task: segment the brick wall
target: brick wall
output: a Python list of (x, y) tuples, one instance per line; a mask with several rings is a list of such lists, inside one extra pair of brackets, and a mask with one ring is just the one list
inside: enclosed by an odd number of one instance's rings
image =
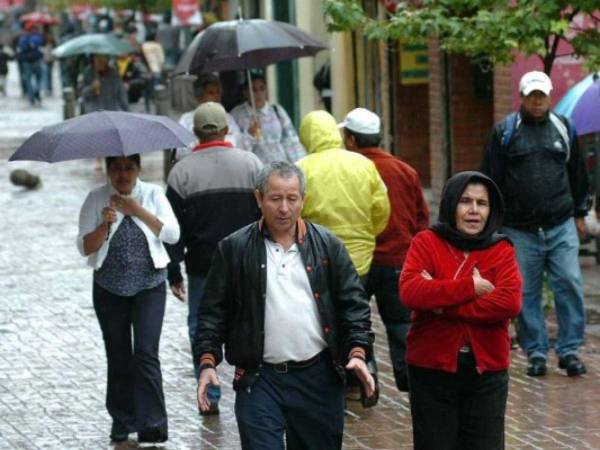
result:
[(424, 186), (429, 186), (431, 180), (429, 130), (429, 84), (401, 85), (399, 61), (397, 61), (398, 66), (393, 67), (392, 71), (394, 75), (391, 81), (394, 86), (393, 93), (394, 97), (392, 107), (395, 119), (394, 132), (393, 153), (415, 168), (419, 174), (421, 182)]
[(496, 66), (494, 70), (494, 123), (501, 121), (504, 117), (512, 111), (512, 75), (513, 71), (512, 66)]
[(442, 77), (440, 63), (440, 53), (436, 41), (432, 40), (429, 45), (429, 56), (428, 54), (430, 76), (429, 89), (429, 125), (430, 147), (430, 171), (431, 187), (433, 203), (432, 210), (434, 210), (446, 178), (446, 171), (447, 164), (444, 144), (446, 132), (443, 117), (442, 86)]
[[(489, 95), (477, 95), (475, 87), (475, 68), (467, 57), (461, 56), (452, 56), (450, 60), (450, 83), (453, 136), (453, 173), (465, 170), (475, 170), (479, 168), (484, 146), (494, 121), (494, 111), (493, 90), (491, 85)], [(490, 76), (494, 75), (490, 72)]]
[[(449, 64), (449, 81), (451, 136), (452, 152), (451, 159), (452, 173), (479, 168), (484, 146), (493, 124), (510, 112), (511, 106), (511, 78), (510, 67), (500, 67), (495, 69), (493, 74), (477, 70), (468, 57), (452, 55), (448, 58)], [(431, 42), (429, 51), (430, 73), (429, 97), (431, 186), (434, 204), (438, 201), (443, 185), (447, 178), (446, 136), (443, 94), (443, 76), (442, 57), (436, 42)]]

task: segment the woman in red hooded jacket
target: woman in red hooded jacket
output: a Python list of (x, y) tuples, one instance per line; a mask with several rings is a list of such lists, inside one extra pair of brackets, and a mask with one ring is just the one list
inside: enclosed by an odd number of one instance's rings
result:
[(512, 244), (508, 238), (497, 233), (502, 223), (504, 209), (501, 194), (492, 180), (478, 172), (462, 172), (449, 179), (442, 193), (438, 222), (415, 237), (408, 253), (400, 280), (400, 296), (404, 304), (413, 311), (407, 342), (407, 362), (409, 366), (410, 397), (413, 426), (414, 445), (416, 450), (473, 449), (491, 450), (504, 448), (504, 419), (508, 390), (508, 370), (510, 358), (509, 320), (519, 314), (521, 303), (521, 280)]

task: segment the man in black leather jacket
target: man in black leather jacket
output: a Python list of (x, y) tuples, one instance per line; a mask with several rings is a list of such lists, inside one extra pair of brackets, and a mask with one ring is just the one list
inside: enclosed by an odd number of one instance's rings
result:
[(373, 394), (375, 385), (364, 360), (373, 351), (369, 304), (356, 271), (342, 242), (325, 228), (302, 220), (300, 214), (304, 199), (304, 176), (299, 168), (287, 162), (276, 162), (264, 168), (259, 177), (256, 197), (262, 212), (262, 219), (232, 234), (220, 242), (215, 253), (198, 313), (199, 323), (194, 346), (194, 356), (200, 360), (201, 373), (198, 388), (198, 402), (202, 411), (208, 408), (207, 386), (218, 383), (215, 367), (223, 360), (222, 345), (225, 344), (225, 359), (235, 367), (236, 414), (243, 448), (284, 448), (284, 433), (288, 448), (321, 449), (339, 449), (342, 443), (344, 395), (344, 368), (355, 372), (368, 396)]
[(545, 376), (549, 346), (542, 306), (542, 291), (544, 272), (548, 275), (549, 286), (553, 291), (559, 328), (559, 336), (554, 348), (559, 358), (559, 368), (566, 369), (568, 376), (578, 376), (587, 371), (577, 355), (578, 347), (582, 344), (584, 332), (583, 283), (578, 259), (579, 235), (585, 234), (584, 216), (588, 213), (588, 179), (583, 156), (579, 150), (573, 125), (563, 117), (558, 116), (550, 111), (552, 83), (549, 77), (542, 72), (533, 71), (525, 74), (520, 81), (521, 109), (496, 126), (486, 147), (482, 170), (496, 182), (504, 197), (506, 212), (502, 232), (510, 237), (515, 246), (523, 281), (523, 305), (518, 324), (519, 345), (527, 352), (529, 363), (527, 374), (531, 376)]

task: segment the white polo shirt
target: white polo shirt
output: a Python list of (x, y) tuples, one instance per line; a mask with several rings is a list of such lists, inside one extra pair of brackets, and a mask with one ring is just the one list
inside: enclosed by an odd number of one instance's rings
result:
[(287, 251), (278, 243), (265, 239), (267, 262), (267, 279), (265, 321), (265, 338), (263, 360), (269, 363), (278, 363), (286, 361), (303, 361), (309, 359), (319, 353), (328, 346), (325, 340), (318, 310), (301, 256), (296, 244), (292, 245)]

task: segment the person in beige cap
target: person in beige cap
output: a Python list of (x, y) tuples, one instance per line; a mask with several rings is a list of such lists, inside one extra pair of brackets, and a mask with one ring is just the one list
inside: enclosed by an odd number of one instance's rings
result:
[[(229, 234), (258, 219), (260, 214), (254, 195), (257, 177), (263, 165), (253, 153), (236, 148), (224, 139), (228, 131), (226, 112), (221, 104), (214, 102), (205, 102), (195, 110), (193, 121), (194, 131), (200, 142), (190, 155), (175, 164), (168, 177), (167, 195), (182, 229), (182, 237), (177, 244), (167, 247), (171, 261), (168, 267), (168, 281), (174, 295), (181, 300), (185, 299), (186, 291), (179, 263), (185, 259), (188, 282), (188, 328), (191, 343), (195, 335), (198, 321), (198, 308), (204, 289), (205, 281), (217, 243)], [(217, 386), (209, 389), (210, 409), (202, 414), (214, 414), (218, 412), (218, 399), (221, 393)], [(200, 361), (194, 361), (196, 379), (200, 374)]]
[(523, 306), (518, 321), (518, 342), (527, 354), (529, 362), (527, 373), (530, 377), (546, 375), (549, 346), (542, 306), (542, 289), (545, 272), (554, 296), (559, 333), (554, 349), (558, 357), (558, 366), (570, 376), (577, 376), (586, 373), (586, 367), (577, 355), (578, 348), (583, 342), (584, 331), (583, 284), (578, 258), (579, 238), (585, 231), (585, 218), (589, 206), (588, 179), (583, 155), (579, 149), (573, 124), (565, 118), (550, 111), (552, 86), (551, 79), (544, 72), (534, 71), (524, 74), (520, 81), (521, 107), (519, 111), (511, 114), (495, 127), (486, 146), (481, 170), (496, 182), (502, 193), (506, 206), (503, 231), (514, 243), (523, 280), (522, 300)]

